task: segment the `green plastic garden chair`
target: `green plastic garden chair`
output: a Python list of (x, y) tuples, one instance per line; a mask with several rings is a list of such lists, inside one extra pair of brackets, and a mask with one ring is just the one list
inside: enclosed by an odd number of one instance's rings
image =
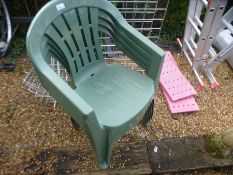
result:
[[(44, 6), (35, 17), (31, 24), (27, 34), (27, 50), (33, 64), (33, 66), (42, 84), (45, 88), (57, 101), (71, 117), (74, 123), (86, 131), (91, 142), (99, 163), (102, 168), (108, 168), (113, 143), (123, 136), (126, 132), (137, 124), (141, 118), (144, 124), (150, 120), (153, 114), (154, 101), (153, 98), (158, 85), (159, 78), (164, 57), (164, 51), (162, 50), (126, 22), (116, 7), (106, 0), (53, 0)], [(146, 75), (134, 71), (122, 65), (116, 64), (105, 65), (103, 55), (99, 40), (99, 32), (103, 32), (111, 37), (114, 41), (118, 48), (145, 70)], [(68, 70), (72, 83), (68, 84), (58, 76), (48, 64), (51, 57), (55, 58)]]

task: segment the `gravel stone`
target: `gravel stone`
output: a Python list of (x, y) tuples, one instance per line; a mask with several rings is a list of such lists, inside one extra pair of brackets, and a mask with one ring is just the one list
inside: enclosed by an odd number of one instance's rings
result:
[[(72, 125), (69, 115), (65, 113), (63, 109), (58, 105), (54, 108), (53, 104), (48, 103), (28, 92), (21, 82), (31, 66), (29, 61), (25, 57), (17, 59), (16, 70), (13, 72), (0, 72), (0, 168), (0, 174), (25, 174), (24, 170), (28, 165), (29, 160), (41, 152), (54, 147), (75, 146), (81, 149), (90, 145), (87, 135), (80, 129), (76, 130)], [(204, 91), (198, 90), (198, 84), (194, 76), (190, 71), (190, 67), (185, 59), (179, 54), (173, 54), (181, 71), (197, 90), (196, 100), (201, 110), (200, 112), (179, 114), (173, 115), (169, 112), (165, 99), (160, 89), (158, 89), (155, 104), (155, 113), (150, 124), (146, 127), (139, 124), (131, 130), (122, 138), (117, 142), (128, 142), (140, 140), (146, 141), (164, 139), (162, 138), (208, 135), (215, 133), (219, 133), (222, 131), (233, 127), (233, 72), (229, 65), (225, 62), (220, 65), (214, 70), (214, 74), (219, 82), (220, 86), (218, 89), (214, 90), (211, 89), (207, 80), (203, 74), (205, 84), (207, 85)], [(218, 170), (204, 170), (194, 171), (190, 174), (229, 174), (233, 172), (232, 168), (225, 168)], [(122, 60), (108, 61), (108, 63), (120, 63), (128, 66), (137, 71), (143, 72), (141, 68), (137, 67), (132, 61), (126, 59)], [(51, 164), (55, 161), (55, 157), (53, 160), (48, 160), (43, 167), (47, 172), (51, 170)], [(90, 165), (93, 167), (97, 166), (95, 162), (86, 161), (87, 167)], [(124, 161), (121, 168), (124, 168)], [(175, 173), (178, 174), (185, 174), (183, 173)]]

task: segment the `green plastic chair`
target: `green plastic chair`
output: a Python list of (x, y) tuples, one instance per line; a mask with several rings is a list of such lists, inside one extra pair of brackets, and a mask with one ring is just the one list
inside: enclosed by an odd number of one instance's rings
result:
[[(27, 51), (32, 61), (35, 70), (43, 86), (57, 101), (71, 117), (75, 125), (80, 127), (85, 130), (91, 142), (101, 168), (108, 168), (113, 143), (125, 134), (128, 130), (132, 128), (142, 119), (142, 123), (145, 124), (152, 118), (154, 103), (154, 95), (157, 88), (162, 65), (164, 57), (164, 51), (158, 47), (126, 22), (116, 7), (106, 0), (53, 0), (44, 6), (35, 17), (31, 24), (27, 34)], [(99, 40), (99, 32), (103, 32), (111, 37), (117, 46), (122, 51), (136, 63), (145, 70), (146, 75), (134, 71), (122, 65), (116, 64), (105, 64), (103, 55)], [(71, 82), (69, 85), (52, 70), (48, 63), (51, 57), (56, 58), (67, 70), (71, 78)]]

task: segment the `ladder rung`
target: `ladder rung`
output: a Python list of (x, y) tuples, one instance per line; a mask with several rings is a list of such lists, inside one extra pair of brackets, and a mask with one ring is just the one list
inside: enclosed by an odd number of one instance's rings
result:
[(201, 0), (201, 1), (205, 6), (206, 8), (208, 5), (208, 1), (206, 0)]
[(192, 60), (189, 56), (185, 50), (184, 51), (183, 50), (184, 54), (188, 61), (191, 67), (193, 65)]
[(215, 57), (215, 55), (217, 55), (216, 51), (212, 48), (214, 47), (211, 47), (209, 51), (209, 55), (210, 53), (211, 57)]
[(196, 25), (191, 18), (188, 18), (188, 20), (192, 26), (196, 31), (199, 36), (200, 36), (201, 31), (200, 31)]
[(228, 47), (226, 47), (219, 52), (219, 57), (222, 58), (230, 56), (226, 54), (228, 53), (232, 53), (231, 52), (229, 52), (233, 50), (233, 41), (228, 45), (226, 46)]
[(203, 24), (203, 22), (198, 18), (200, 17), (196, 16), (194, 18), (197, 22), (200, 27), (202, 28)]
[(212, 70), (215, 66), (228, 57), (229, 57), (229, 53), (230, 55), (232, 50), (233, 52), (233, 40), (228, 46), (223, 49), (217, 54), (213, 57), (212, 58), (208, 63), (208, 66), (211, 67)]
[(193, 38), (190, 38), (190, 41), (192, 45), (195, 49), (197, 49), (197, 45), (194, 41)]
[[(196, 69), (192, 68), (194, 69), (192, 69), (200, 84), (204, 84), (199, 75)], [(192, 60), (191, 59), (187, 53), (187, 52), (184, 51), (184, 54), (188, 61), (191, 66), (193, 66)]]
[(190, 45), (186, 39), (185, 42), (192, 56), (195, 57), (195, 53)]
[(228, 22), (224, 19), (222, 22), (223, 22), (223, 23), (228, 29), (232, 34), (233, 32), (233, 26)]

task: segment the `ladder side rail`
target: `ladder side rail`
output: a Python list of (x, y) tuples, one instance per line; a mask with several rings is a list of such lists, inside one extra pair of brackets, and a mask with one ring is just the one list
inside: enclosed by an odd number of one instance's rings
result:
[(204, 67), (203, 69), (207, 77), (211, 84), (211, 88), (213, 89), (216, 89), (219, 85), (216, 79), (211, 70), (211, 69)]
[(225, 27), (232, 29), (233, 28), (232, 24), (231, 26), (225, 26), (223, 21), (225, 20), (226, 21), (229, 23), (232, 23), (233, 21), (233, 7), (231, 7), (221, 19), (221, 21), (218, 29), (218, 33), (225, 29)]
[[(196, 53), (195, 51), (196, 56), (194, 60), (194, 65), (193, 65), (197, 70), (203, 66), (208, 56), (208, 53), (214, 38), (214, 34), (215, 35), (217, 31), (217, 27), (219, 26), (219, 22), (221, 18), (223, 11), (226, 5), (227, 0), (218, 1), (216, 0), (212, 0), (209, 7), (207, 10), (204, 21), (202, 31), (197, 44), (197, 48)], [(218, 8), (222, 7), (221, 8), (221, 9)]]
[(198, 1), (199, 0), (189, 0), (188, 15), (187, 13), (186, 21), (185, 30), (182, 43), (182, 50), (187, 52), (187, 47), (185, 41), (186, 40), (188, 39), (191, 33), (192, 27), (190, 23), (189, 22), (189, 18), (192, 18), (194, 16), (196, 5)]
[[(201, 88), (205, 87), (204, 86), (204, 84), (201, 78), (196, 69), (192, 69), (192, 71), (200, 84)], [(192, 64), (193, 66), (192, 60), (189, 55), (186, 51), (183, 51), (184, 55), (188, 61), (191, 67), (192, 67)]]
[[(197, 44), (197, 48), (195, 52), (195, 57), (193, 61), (193, 66), (195, 69), (199, 69), (199, 63), (201, 60), (203, 56), (203, 51), (205, 47), (208, 33), (211, 27), (212, 22), (214, 17), (214, 14), (212, 13), (208, 13), (209, 9), (207, 9), (207, 11), (205, 15), (203, 25), (200, 36), (199, 37)], [(213, 3), (211, 3), (212, 5), (213, 7)]]
[[(214, 89), (218, 87), (219, 85), (215, 77), (212, 72), (213, 68), (219, 64), (223, 58), (221, 55), (226, 54), (226, 48), (222, 49), (219, 53), (216, 53), (215, 50), (211, 47), (212, 45), (213, 40), (219, 30), (219, 26), (223, 24), (222, 23), (223, 22), (224, 24), (224, 20), (223, 20), (222, 19), (222, 15), (226, 6), (227, 2), (227, 0), (224, 0), (220, 1), (216, 10), (214, 20), (211, 26), (211, 30), (210, 30), (208, 38), (209, 38), (207, 44), (205, 48), (205, 52), (207, 52), (207, 55), (204, 55), (207, 60), (208, 54), (209, 52), (212, 58), (206, 63), (207, 61), (206, 59), (203, 66), (202, 64), (202, 68), (205, 72), (205, 73), (211, 84), (211, 88)], [(221, 20), (223, 21), (221, 22)]]
[[(203, 51), (203, 57), (202, 59), (204, 63), (202, 64), (205, 64), (207, 60), (209, 51), (212, 44), (215, 36), (216, 36), (217, 32), (217, 29), (220, 23), (221, 18), (222, 16), (227, 3), (227, 0), (220, 0), (218, 4), (214, 5), (214, 12), (215, 10), (214, 14), (214, 18), (208, 35), (206, 39), (207, 42), (206, 43), (205, 47)], [(212, 8), (210, 5), (209, 13), (211, 13)]]
[[(198, 25), (201, 29), (202, 27), (202, 23), (200, 19), (201, 15), (202, 9), (204, 6), (203, 2), (199, 1), (198, 1), (196, 5), (196, 7), (194, 15), (192, 19), (195, 24), (196, 24), (196, 25), (198, 29)], [(193, 38), (194, 39), (196, 34), (196, 30), (195, 32), (192, 28), (190, 38)], [(200, 34), (201, 33), (197, 34), (200, 35)]]

